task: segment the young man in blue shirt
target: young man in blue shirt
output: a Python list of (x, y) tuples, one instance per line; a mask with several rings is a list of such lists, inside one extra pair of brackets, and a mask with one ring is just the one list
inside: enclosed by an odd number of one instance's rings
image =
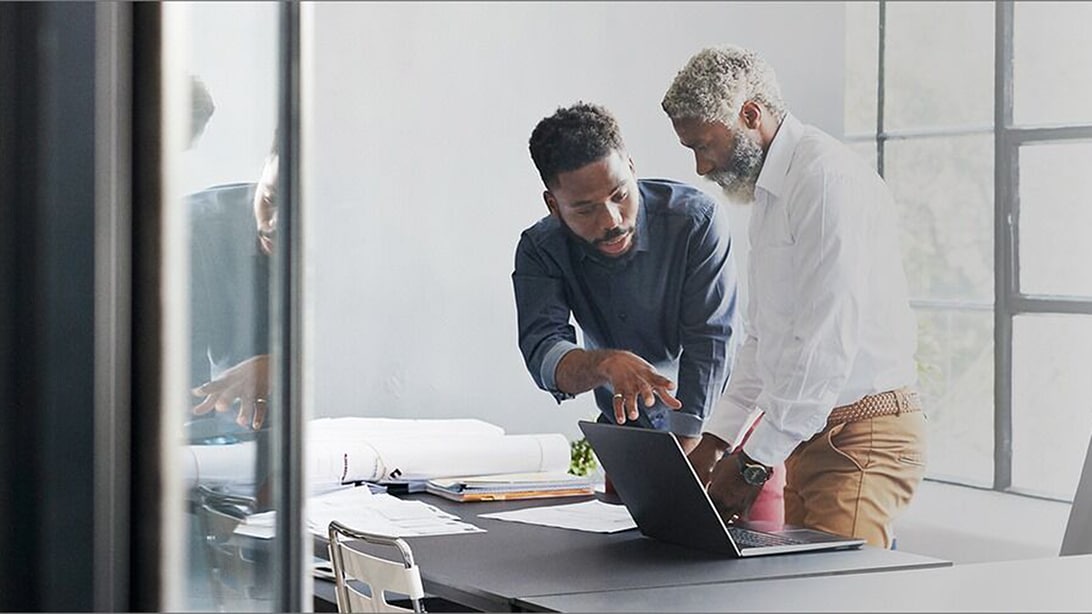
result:
[[(675, 434), (688, 452), (698, 442), (703, 424), (723, 390), (729, 373), (736, 312), (736, 280), (726, 215), (712, 198), (692, 186), (664, 179), (637, 179), (615, 118), (601, 106), (581, 103), (559, 110), (536, 125), (530, 140), (530, 153), (546, 188), (543, 197), (550, 214), (523, 232), (516, 251), (513, 281), (518, 314), (520, 348), (535, 384), (554, 395), (558, 402), (593, 389), (602, 420), (667, 430)], [(583, 331), (584, 347), (578, 346), (570, 314)]]

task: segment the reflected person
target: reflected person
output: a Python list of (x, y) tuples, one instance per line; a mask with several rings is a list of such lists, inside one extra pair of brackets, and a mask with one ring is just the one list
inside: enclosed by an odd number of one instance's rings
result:
[[(732, 201), (753, 204), (749, 228), (751, 246), (744, 336), (727, 389), (690, 458), (698, 473), (710, 476), (709, 494), (726, 520), (745, 512), (774, 465), (786, 463), (785, 520), (789, 523), (860, 538), (875, 546), (892, 547), (892, 522), (907, 505), (924, 475), (925, 418), (914, 391), (916, 330), (901, 259), (894, 201), (884, 181), (854, 153), (824, 132), (803, 123), (787, 111), (772, 68), (754, 52), (728, 45), (701, 50), (680, 70), (661, 102), (682, 145), (694, 153), (697, 173), (719, 184)], [(763, 417), (744, 444), (727, 454), (740, 430), (756, 412)]]
[(215, 411), (218, 416), (230, 417), (241, 430), (260, 429), (266, 420), (269, 405), (270, 375), (269, 339), (270, 263), (276, 226), (275, 194), (278, 174), (279, 159), (275, 146), (265, 160), (258, 184), (242, 183), (219, 186), (196, 195), (191, 204), (191, 212), (194, 217), (192, 261), (192, 303), (194, 374), (191, 393), (203, 399), (191, 411), (199, 416)]

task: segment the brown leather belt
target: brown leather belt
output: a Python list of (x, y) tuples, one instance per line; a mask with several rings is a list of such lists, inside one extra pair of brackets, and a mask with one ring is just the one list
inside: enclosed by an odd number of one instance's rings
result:
[(855, 403), (834, 408), (828, 418), (827, 427), (842, 423), (871, 419), (875, 417), (922, 411), (918, 393), (908, 388), (900, 388), (895, 390), (866, 396)]

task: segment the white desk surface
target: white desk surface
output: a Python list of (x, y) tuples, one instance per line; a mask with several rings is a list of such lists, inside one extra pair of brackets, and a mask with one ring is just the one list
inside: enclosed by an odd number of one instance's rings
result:
[(702, 611), (707, 612), (875, 612), (908, 611), (917, 612), (1092, 611), (1092, 555), (960, 565), (952, 567), (833, 576), (767, 580), (535, 597), (518, 599), (516, 605), (531, 611), (628, 612)]

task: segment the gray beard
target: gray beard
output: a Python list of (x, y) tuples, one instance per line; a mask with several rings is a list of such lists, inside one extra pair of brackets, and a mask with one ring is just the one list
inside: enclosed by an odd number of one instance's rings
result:
[(732, 154), (729, 168), (710, 172), (705, 177), (719, 185), (730, 201), (740, 204), (750, 204), (754, 202), (756, 185), (764, 160), (764, 153), (759, 143), (749, 138), (741, 132), (734, 132), (736, 145)]

